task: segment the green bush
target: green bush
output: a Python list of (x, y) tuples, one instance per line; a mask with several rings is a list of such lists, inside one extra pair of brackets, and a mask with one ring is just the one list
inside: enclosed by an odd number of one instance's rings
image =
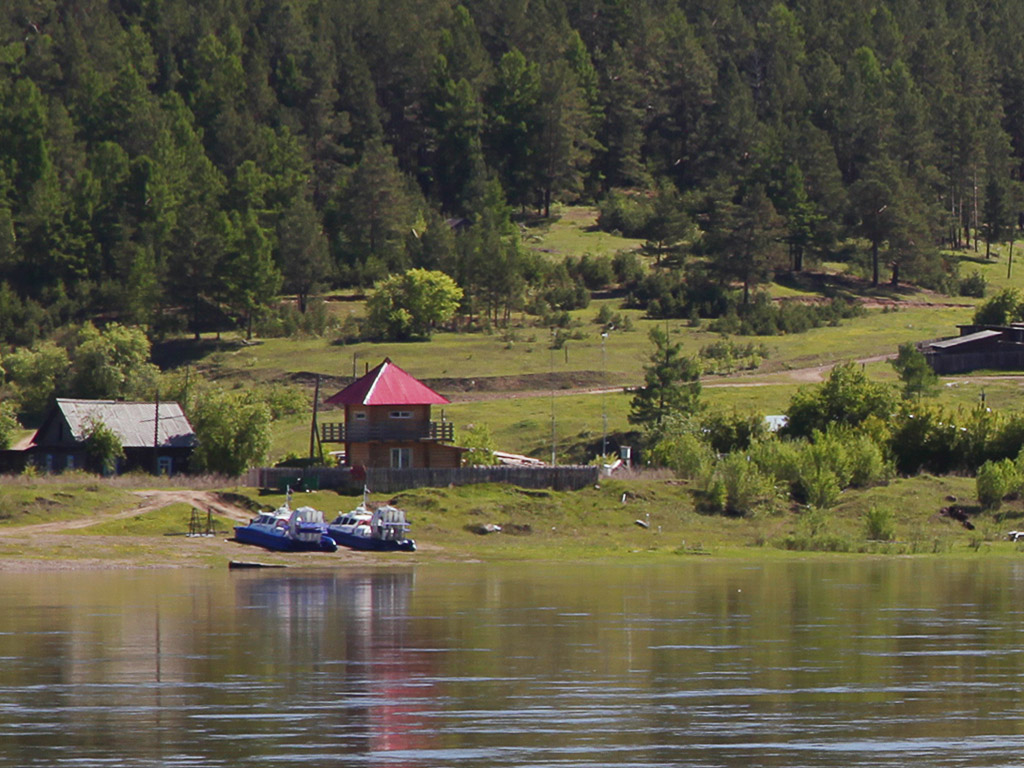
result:
[(986, 461), (978, 470), (976, 481), (977, 496), (983, 508), (988, 509), (997, 509), (1005, 497), (1018, 490), (1020, 486), (1020, 476), (1014, 463), (1007, 459), (997, 461)]
[(89, 422), (86, 428), (85, 443), (85, 451), (90, 464), (104, 475), (108, 476), (115, 473), (119, 460), (123, 459), (125, 455), (121, 441), (117, 434), (103, 422), (93, 417)]
[(987, 284), (985, 277), (979, 271), (975, 270), (969, 277), (962, 278), (959, 283), (959, 295), (978, 298), (983, 298), (986, 292)]
[(895, 409), (896, 399), (891, 386), (869, 380), (862, 368), (851, 362), (837, 365), (832, 369), (827, 380), (819, 385), (801, 388), (792, 396), (787, 411), (788, 424), (783, 431), (788, 435), (809, 437), (815, 430), (823, 431), (835, 425), (857, 426), (872, 416), (888, 421)]
[(4, 450), (9, 448), (13, 440), (14, 433), (21, 427), (16, 415), (16, 409), (14, 405), (11, 401), (4, 401), (0, 403), (0, 450)]
[(810, 465), (827, 469), (835, 474), (840, 487), (844, 488), (851, 484), (851, 471), (847, 445), (852, 429), (837, 427), (823, 433), (819, 432), (814, 433), (811, 442), (804, 447), (804, 456), (805, 466)]
[[(254, 323), (254, 330), (257, 335), (267, 338), (282, 337), (321, 337), (339, 329), (338, 320), (328, 311), (327, 304), (321, 299), (309, 299), (306, 312), (302, 312), (293, 304), (284, 304), (260, 316)], [(362, 329), (349, 327), (346, 332), (349, 337), (358, 336)], [(354, 318), (350, 315), (345, 322)]]
[(778, 481), (784, 483), (790, 488), (794, 487), (799, 480), (800, 474), (802, 442), (771, 438), (753, 443), (748, 451), (751, 459), (758, 467), (761, 472), (774, 478)]
[(616, 278), (612, 260), (604, 256), (593, 256), (589, 254), (585, 254), (577, 260), (567, 256), (566, 265), (570, 275), (582, 283), (590, 290), (599, 290), (610, 286)]
[(788, 486), (792, 499), (818, 508), (828, 508), (835, 504), (842, 489), (851, 486), (861, 487), (883, 481), (889, 476), (889, 468), (882, 448), (871, 435), (844, 428), (836, 428), (825, 433), (815, 432), (813, 440), (785, 440), (774, 438), (757, 441), (751, 445), (750, 456), (761, 472)]
[(980, 325), (1005, 325), (1020, 320), (1022, 316), (1022, 301), (1019, 292), (1013, 288), (1006, 288), (977, 307), (974, 315), (973, 322)]
[(871, 506), (865, 513), (865, 521), (866, 537), (871, 540), (882, 541), (892, 541), (895, 537), (895, 522), (893, 512), (887, 507)]
[(813, 328), (825, 326), (838, 326), (843, 319), (860, 316), (864, 313), (859, 304), (836, 298), (824, 304), (810, 304), (794, 301), (773, 302), (767, 294), (759, 292), (749, 304), (739, 304), (734, 296), (729, 312), (723, 313), (722, 318), (711, 325), (712, 330), (747, 335), (766, 336), (804, 332)]
[(1017, 458), (1024, 447), (1024, 414), (1016, 413), (1000, 413), (988, 435), (987, 444), (985, 448), (985, 454), (987, 459)]
[(271, 410), (265, 403), (255, 402), (244, 392), (228, 392), (220, 390), (208, 390), (199, 396), (196, 404), (189, 415), (199, 442), (193, 460), (197, 468), (204, 471), (234, 476), (240, 475), (249, 467), (265, 461), (271, 442)]
[(865, 434), (849, 435), (844, 445), (845, 449), (849, 474), (849, 486), (861, 488), (883, 482), (888, 479), (889, 469), (882, 449), (873, 438)]
[(701, 348), (699, 355), (704, 373), (721, 374), (729, 374), (736, 370), (747, 370), (756, 369), (764, 359), (768, 358), (768, 348), (762, 343), (757, 344), (751, 343), (742, 345), (727, 339), (714, 342)]
[(597, 223), (600, 230), (608, 232), (618, 232), (627, 237), (643, 237), (649, 223), (653, 215), (653, 208), (650, 202), (644, 197), (627, 194), (617, 190), (613, 190), (598, 204), (599, 212)]
[(459, 445), (465, 449), (464, 462), (468, 465), (478, 466), (483, 465), (496, 465), (498, 462), (495, 456), (496, 445), (489, 428), (486, 424), (470, 424), (459, 432)]
[(632, 287), (639, 283), (644, 275), (644, 270), (639, 258), (634, 251), (620, 251), (613, 256), (612, 265), (616, 281), (624, 287)]
[(776, 545), (782, 548), (795, 551), (813, 551), (846, 552), (853, 550), (853, 543), (846, 537), (830, 532), (829, 528), (831, 520), (830, 514), (821, 509), (811, 509), (801, 514), (796, 531), (782, 538)]
[(278, 383), (270, 383), (261, 385), (251, 385), (246, 391), (246, 401), (250, 403), (264, 403), (270, 410), (271, 415), (274, 420), (306, 412), (310, 407), (309, 395), (305, 389)]
[(1000, 413), (980, 405), (970, 409), (959, 408), (953, 411), (934, 405), (917, 403), (904, 405), (892, 420), (890, 449), (897, 471), (903, 474), (913, 474), (925, 469), (938, 475), (956, 471), (973, 472), (984, 462), (1015, 458), (1024, 446), (1024, 415)]
[(710, 412), (701, 419), (701, 429), (703, 437), (715, 452), (722, 453), (747, 450), (753, 442), (764, 438), (769, 432), (763, 415), (755, 412), (743, 413), (733, 410), (729, 411), (719, 410)]
[(663, 463), (671, 468), (679, 477), (706, 482), (712, 473), (716, 462), (716, 454), (707, 443), (693, 434), (685, 434), (679, 436), (664, 446), (667, 452)]
[(963, 465), (962, 446), (954, 415), (935, 405), (918, 403), (904, 408), (893, 418), (890, 445), (896, 469), (900, 474), (909, 475), (925, 470), (940, 474), (945, 474)]
[(762, 473), (754, 462), (741, 453), (732, 453), (721, 460), (716, 468), (716, 477), (725, 488), (725, 502), (721, 511), (735, 515), (750, 515), (770, 501), (774, 495), (774, 486), (771, 477)]
[(811, 464), (802, 471), (799, 482), (799, 487), (804, 501), (811, 506), (818, 509), (828, 509), (835, 505), (841, 492), (840, 482), (836, 473), (827, 467)]

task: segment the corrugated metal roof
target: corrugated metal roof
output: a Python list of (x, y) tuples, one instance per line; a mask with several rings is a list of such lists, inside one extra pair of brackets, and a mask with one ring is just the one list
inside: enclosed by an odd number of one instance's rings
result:
[[(125, 448), (144, 448), (153, 446), (156, 415), (156, 404), (152, 402), (128, 402), (105, 400), (79, 400), (58, 398), (57, 404), (76, 440), (84, 440), (92, 419), (100, 421), (115, 433)], [(160, 447), (192, 447), (196, 445), (196, 438), (193, 430), (179, 404), (175, 402), (160, 402), (159, 407), (159, 430), (158, 439)]]
[(386, 358), (382, 363), (344, 389), (326, 400), (326, 404), (359, 405), (415, 405), (448, 404), (449, 400), (416, 379)]
[(968, 344), (982, 340), (1002, 336), (1004, 332), (996, 330), (985, 330), (941, 341), (933, 342), (929, 345), (933, 348), (946, 349), (958, 346), (964, 344)]

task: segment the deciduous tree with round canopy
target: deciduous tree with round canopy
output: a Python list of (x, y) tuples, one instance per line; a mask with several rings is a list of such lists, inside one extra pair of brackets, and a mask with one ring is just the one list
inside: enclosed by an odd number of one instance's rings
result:
[(433, 329), (450, 321), (458, 308), (463, 292), (453, 279), (443, 272), (423, 269), (412, 269), (402, 274), (392, 275), (379, 283), (367, 302), (367, 308), (369, 323), (373, 331), (388, 339), (403, 340), (414, 338), (429, 338)]

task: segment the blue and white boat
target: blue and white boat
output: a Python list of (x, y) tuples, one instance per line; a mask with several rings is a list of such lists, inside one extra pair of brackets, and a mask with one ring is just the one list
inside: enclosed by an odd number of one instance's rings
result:
[(339, 514), (335, 520), (328, 525), (328, 535), (339, 544), (353, 549), (379, 551), (415, 551), (416, 547), (415, 541), (407, 536), (410, 527), (404, 511), (389, 505), (383, 505), (372, 510), (368, 507), (365, 492), (363, 502), (350, 512)]
[(264, 512), (244, 526), (235, 526), (235, 541), (246, 544), (251, 544), (278, 551), (314, 551), (333, 552), (337, 550), (337, 543), (328, 533), (327, 526), (322, 511), (308, 506), (303, 506), (293, 510), (290, 505), (291, 494), (289, 490), (288, 500), (276, 510)]

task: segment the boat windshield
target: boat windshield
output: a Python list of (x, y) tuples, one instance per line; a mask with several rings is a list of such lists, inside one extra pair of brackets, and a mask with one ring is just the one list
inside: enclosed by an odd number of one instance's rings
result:
[(298, 509), (295, 514), (296, 518), (308, 523), (321, 524), (325, 522), (322, 511), (308, 506), (305, 506)]
[(410, 527), (406, 520), (405, 514), (403, 510), (389, 506), (378, 509), (378, 525), (396, 528), (406, 528)]

